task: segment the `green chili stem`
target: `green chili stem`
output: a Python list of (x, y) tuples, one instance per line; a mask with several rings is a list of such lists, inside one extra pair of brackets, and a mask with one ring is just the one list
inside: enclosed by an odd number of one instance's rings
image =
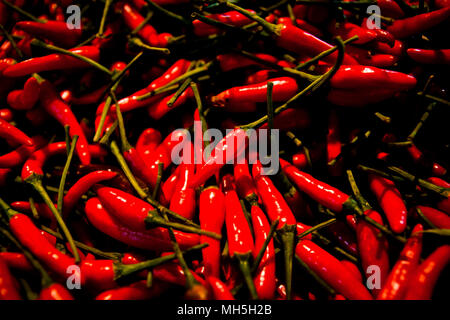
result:
[(408, 135), (407, 140), (413, 140), (416, 136), (418, 132), (423, 126), (426, 121), (429, 117), (430, 114), (433, 110), (436, 105), (436, 103), (434, 102), (430, 104), (429, 104), (425, 112), (424, 112), (416, 126), (410, 134)]
[(8, 1), (4, 0), (2, 0), (3, 3), (13, 10), (19, 13), (25, 17), (36, 22), (44, 23), (47, 21), (45, 20), (39, 19), (33, 15), (29, 13), (21, 8), (13, 4)]
[(23, 52), (18, 48), (16, 43), (12, 36), (10, 34), (4, 27), (1, 23), (0, 25), (0, 28), (7, 39), (11, 44), (13, 48), (16, 52), (21, 60), (22, 58), (23, 60)]
[(104, 27), (106, 19), (110, 6), (113, 1), (114, 0), (105, 0), (105, 4), (104, 7), (100, 24), (99, 28), (98, 33), (99, 36), (103, 36), (104, 31)]
[(296, 255), (295, 256), (295, 257), (298, 263), (306, 270), (309, 275), (313, 277), (316, 282), (331, 295), (334, 296), (336, 295), (336, 291), (331, 287), (318, 275), (303, 261)]
[(170, 54), (170, 50), (167, 48), (156, 47), (147, 45), (138, 38), (136, 37), (134, 37), (129, 39), (129, 43), (137, 47), (150, 51), (159, 52), (168, 55)]
[(160, 163), (159, 161), (158, 166), (157, 178), (156, 182), (152, 195), (152, 199), (156, 200), (160, 186), (162, 178), (163, 171), (164, 165), (161, 161)]
[(185, 18), (166, 9), (162, 7), (154, 2), (149, 0), (145, 0), (145, 1), (147, 4), (147, 5), (169, 17), (174, 19), (186, 25), (191, 25), (190, 21), (186, 20)]
[(77, 141), (78, 141), (78, 136), (74, 134), (72, 141), (65, 165), (63, 171), (60, 181), (58, 192), (57, 204), (57, 208), (61, 215), (62, 213), (63, 215), (63, 207), (64, 189), (67, 176), (70, 166), (74, 153)]
[(266, 250), (275, 233), (277, 227), (279, 222), (279, 219), (275, 219), (271, 224), (271, 226), (268, 234), (262, 246), (254, 260), (252, 265), (251, 272), (254, 273), (258, 268), (264, 256)]

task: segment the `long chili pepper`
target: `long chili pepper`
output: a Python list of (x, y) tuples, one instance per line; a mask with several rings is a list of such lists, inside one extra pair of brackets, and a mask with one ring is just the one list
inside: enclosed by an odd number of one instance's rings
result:
[(358, 44), (364, 44), (376, 40), (378, 35), (375, 31), (369, 29), (365, 29), (358, 26), (352, 23), (346, 22), (337, 22), (333, 19), (330, 24), (328, 29), (333, 36), (340, 36), (344, 41), (356, 35), (359, 38), (353, 43)]
[(389, 17), (396, 19), (402, 18), (405, 14), (399, 5), (393, 0), (377, 0), (377, 3), (383, 13), (384, 16)]
[(296, 220), (291, 210), (281, 194), (275, 187), (273, 183), (267, 175), (264, 175), (263, 169), (261, 164), (259, 161), (253, 165), (252, 171), (252, 175), (256, 185), (258, 193), (261, 198), (271, 223), (279, 218), (279, 222), (277, 229), (281, 237), (283, 244), (285, 267), (286, 286), (288, 300), (291, 296), (292, 267), (294, 236), (296, 231)]
[[(203, 234), (220, 239), (220, 235), (177, 223), (173, 223), (165, 222), (162, 218), (155, 214), (155, 210), (152, 205), (132, 195), (115, 188), (105, 187), (98, 187), (96, 190), (98, 197), (108, 214), (109, 214), (122, 225), (137, 232), (143, 232), (165, 240), (168, 235), (166, 228), (158, 227), (147, 230), (147, 226), (170, 226), (174, 228), (188, 232)], [(197, 242), (199, 237), (195, 234), (191, 234), (182, 232), (175, 232), (181, 239), (185, 238)]]
[(380, 68), (385, 68), (393, 66), (399, 59), (399, 57), (394, 55), (388, 54), (373, 53), (365, 49), (348, 45), (346, 48), (347, 53), (353, 57), (361, 64), (366, 66), (370, 66)]
[[(274, 299), (276, 286), (275, 271), (275, 252), (272, 238), (264, 251), (264, 255), (256, 271), (256, 273), (253, 279), (258, 297), (261, 299)], [(265, 242), (269, 235), (270, 230), (270, 226), (268, 221), (262, 210), (256, 205), (252, 205), (251, 212), (252, 224), (255, 236), (255, 246), (253, 252), (253, 257), (256, 258), (260, 250), (262, 249)]]
[[(230, 25), (237, 27), (241, 27), (252, 22), (252, 20), (240, 13), (236, 11), (223, 12), (225, 13), (207, 15), (206, 18), (212, 19)], [(222, 31), (221, 29), (206, 23), (197, 19), (192, 21), (193, 29), (194, 34), (201, 37), (219, 33)], [(255, 13), (252, 9), (248, 11)]]
[[(123, 5), (121, 8), (121, 12), (124, 19), (126, 25), (132, 30), (136, 29), (139, 26), (144, 22), (144, 17), (141, 16), (138, 11), (129, 4), (123, 3)], [(147, 43), (152, 46), (159, 46), (159, 41), (156, 30), (153, 27), (146, 23), (138, 32), (138, 35)]]
[(420, 210), (423, 215), (435, 226), (442, 229), (450, 229), (450, 217), (445, 213), (433, 208), (419, 205), (415, 208), (419, 210)]
[(53, 283), (53, 284), (46, 288), (42, 289), (39, 295), (38, 300), (74, 300), (74, 298), (73, 297), (65, 287), (58, 283)]
[[(201, 228), (213, 232), (220, 234), (222, 230), (225, 219), (225, 197), (221, 191), (214, 185), (203, 190), (200, 195), (199, 204), (199, 219)], [(221, 258), (220, 243), (218, 240), (202, 235), (200, 239), (200, 243), (207, 243), (210, 245), (202, 251), (204, 265), (206, 274), (216, 278), (220, 276), (220, 256)]]
[(23, 253), (13, 252), (0, 252), (0, 258), (8, 267), (8, 268), (21, 270), (22, 271), (29, 272), (33, 270), (33, 268)]
[[(295, 25), (301, 29), (319, 38), (324, 36), (323, 35), (322, 31), (313, 25), (304, 20), (300, 19), (296, 18), (298, 19), (295, 19)], [(287, 17), (282, 17), (278, 19), (278, 23), (283, 24), (293, 24), (291, 18)]]
[[(235, 53), (231, 53), (227, 54), (222, 54), (217, 56), (216, 59), (219, 63), (219, 66), (222, 71), (225, 72), (231, 71), (236, 69), (241, 68), (252, 66), (256, 66), (260, 65), (257, 61)], [(277, 58), (267, 54), (261, 53), (257, 53), (254, 55), (258, 58), (269, 62), (276, 63), (278, 62)]]
[(157, 297), (166, 291), (168, 287), (166, 283), (160, 282), (154, 282), (149, 289), (146, 284), (146, 280), (141, 280), (130, 285), (108, 290), (103, 292), (95, 297), (96, 300), (146, 300)]
[(12, 91), (8, 94), (7, 99), (8, 105), (12, 108), (16, 110), (27, 110), (32, 109), (34, 105), (35, 105), (39, 98), (39, 91), (40, 93), (39, 83), (35, 77), (31, 77), (25, 82), (23, 90), (16, 90)]
[(175, 191), (176, 185), (177, 185), (178, 175), (178, 170), (179, 166), (177, 168), (167, 180), (163, 183), (161, 188), (162, 196), (165, 199), (171, 199)]
[(432, 297), (434, 287), (441, 273), (450, 261), (450, 245), (443, 245), (438, 248), (421, 263), (415, 271), (414, 275), (410, 278), (405, 296), (404, 295), (405, 300), (430, 300)]
[(20, 300), (22, 299), (20, 295), (14, 282), (14, 279), (11, 274), (9, 270), (8, 265), (4, 262), (2, 258), (0, 256), (0, 300)]
[[(235, 105), (239, 105), (240, 103), (259, 102), (265, 102), (267, 98), (267, 82), (239, 87), (235, 87), (222, 92), (212, 98), (211, 100), (214, 105), (223, 108), (231, 108)], [(270, 79), (269, 81), (273, 83), (273, 101), (286, 101), (296, 94), (299, 88), (296, 82), (293, 78), (285, 77), (280, 78)]]
[(391, 229), (396, 233), (401, 233), (405, 230), (407, 221), (407, 210), (400, 193), (393, 182), (385, 178), (370, 173), (369, 178), (369, 182), (370, 188), (375, 195), (388, 220)]
[(443, 176), (447, 173), (447, 169), (440, 165), (439, 163), (435, 162), (430, 163), (423, 153), (416, 145), (412, 144), (411, 145), (407, 147), (407, 150), (410, 155), (415, 163), (420, 164), (426, 167), (430, 168), (433, 175)]
[(139, 137), (136, 144), (136, 149), (139, 154), (144, 161), (149, 161), (152, 159), (152, 155), (155, 150), (160, 143), (162, 139), (161, 133), (157, 130), (152, 128), (148, 128), (143, 131)]
[(34, 145), (32, 139), (19, 129), (15, 127), (6, 121), (2, 119), (0, 119), (0, 137), (8, 140), (10, 143), (22, 145), (30, 146)]
[(240, 129), (235, 129), (228, 133), (221, 141), (220, 140), (212, 151), (210, 156), (199, 170), (195, 174), (190, 182), (190, 186), (194, 188), (199, 186), (208, 180), (212, 176), (218, 172), (225, 164), (239, 158), (245, 150), (247, 142), (247, 136), (244, 130)]
[(165, 97), (158, 101), (148, 106), (147, 111), (149, 115), (152, 119), (159, 120), (165, 115), (172, 110), (186, 103), (190, 99), (194, 97), (193, 92), (191, 88), (187, 88), (178, 98), (174, 103), (169, 106), (168, 104), (170, 100), (174, 97), (175, 93)]
[(6, 154), (0, 156), (0, 168), (12, 168), (17, 166), (21, 164), (35, 151), (42, 147), (46, 141), (42, 136), (36, 136), (32, 138), (32, 146), (24, 145), (20, 146), (16, 149)]
[(299, 170), (288, 162), (280, 158), (280, 163), (283, 171), (294, 184), (303, 192), (324, 206), (335, 212), (339, 213), (345, 211), (356, 213), (361, 212), (356, 202), (352, 197), (333, 187), (314, 178), (310, 175)]
[[(437, 204), (437, 208), (442, 211), (450, 215), (450, 194), (446, 199), (440, 200)], [(426, 180), (440, 187), (450, 189), (450, 183), (440, 178), (436, 177), (431, 177)]]
[(372, 297), (368, 291), (342, 263), (337, 259), (311, 241), (307, 240), (301, 240), (297, 245), (295, 252), (298, 257), (322, 279), (339, 293), (349, 299), (356, 300), (372, 300)]
[[(77, 58), (59, 53), (56, 53), (45, 56), (32, 58), (13, 65), (3, 71), (3, 75), (10, 77), (20, 77), (45, 71), (85, 68), (90, 66), (89, 64)], [(91, 46), (86, 46), (70, 49), (69, 51), (95, 61), (98, 61), (100, 57), (100, 53), (97, 47)]]
[(406, 292), (408, 283), (413, 275), (418, 265), (422, 249), (422, 234), (419, 232), (423, 230), (423, 225), (417, 224), (413, 229), (410, 237), (404, 247), (396, 263), (393, 267), (383, 287), (377, 296), (377, 299), (382, 300), (403, 299)]
[(235, 300), (235, 299), (227, 287), (219, 278), (212, 276), (208, 276), (206, 279), (208, 283), (210, 288), (212, 289), (212, 293), (215, 300)]
[(225, 175), (222, 179), (222, 185), (221, 187), (225, 195), (225, 223), (227, 232), (228, 248), (228, 252), (231, 258), (237, 258), (243, 276), (250, 293), (252, 299), (257, 299), (258, 295), (256, 291), (255, 286), (252, 279), (249, 261), (254, 248), (254, 241), (250, 227), (243, 210), (235, 189), (234, 178), (230, 175)]
[(54, 87), (50, 82), (41, 78), (40, 80), (40, 103), (47, 113), (57, 120), (61, 125), (66, 126), (66, 125), (70, 127), (69, 134), (73, 138), (76, 134), (79, 138), (76, 148), (77, 154), (82, 164), (88, 165), (91, 160), (91, 155), (88, 147), (88, 143), (85, 135), (79, 123), (69, 106), (61, 100)]
[(431, 64), (450, 64), (450, 49), (443, 49), (437, 50), (418, 49), (409, 48), (407, 51), (408, 56), (415, 61), (420, 63)]
[(46, 39), (51, 41), (58, 45), (66, 47), (71, 47), (78, 43), (82, 33), (82, 28), (77, 28), (69, 29), (68, 24), (64, 21), (54, 21), (48, 20), (44, 23), (32, 21), (20, 21), (15, 24), (15, 28), (22, 30), (33, 36)]
[(387, 31), (394, 35), (397, 39), (401, 39), (420, 33), (440, 24), (448, 18), (450, 14), (450, 8), (449, 7), (417, 15), (415, 16), (403, 19), (395, 20), (392, 25), (387, 27)]
[(234, 177), (236, 186), (236, 190), (240, 198), (242, 198), (246, 200), (250, 203), (258, 202), (259, 200), (257, 190), (254, 182), (249, 170), (249, 166), (247, 161), (248, 160), (244, 159), (244, 163), (240, 164), (234, 164)]

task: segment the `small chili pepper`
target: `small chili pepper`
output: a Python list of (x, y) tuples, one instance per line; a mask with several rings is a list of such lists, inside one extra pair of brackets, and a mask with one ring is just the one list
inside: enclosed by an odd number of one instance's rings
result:
[(378, 53), (381, 53), (398, 57), (404, 54), (405, 48), (404, 43), (398, 40), (395, 40), (394, 44), (391, 48), (388, 44), (380, 42), (375, 42), (371, 44), (370, 43), (370, 47)]
[(209, 285), (212, 290), (212, 293), (215, 300), (235, 300), (235, 299), (227, 287), (219, 278), (212, 276), (208, 276), (206, 279)]
[(384, 300), (403, 299), (406, 292), (407, 286), (418, 265), (422, 248), (422, 233), (419, 232), (423, 230), (423, 225), (419, 224), (412, 229), (412, 234), (405, 245), (396, 263), (393, 267), (385, 283), (377, 297), (378, 300)]
[(253, 282), (249, 262), (252, 253), (254, 249), (254, 242), (251, 230), (241, 206), (240, 202), (235, 189), (235, 184), (231, 175), (224, 175), (222, 183), (222, 189), (225, 195), (225, 223), (227, 231), (228, 248), (230, 257), (238, 259), (240, 268), (246, 284), (249, 290), (252, 299), (259, 299)]
[(9, 270), (8, 266), (0, 256), (0, 300), (22, 300), (22, 299), (17, 289), (14, 279)]
[(283, 171), (293, 183), (297, 186), (299, 190), (305, 193), (316, 201), (334, 212), (338, 213), (349, 210), (347, 211), (358, 213), (359, 209), (357, 203), (352, 197), (333, 187), (314, 178), (310, 175), (299, 170), (288, 162), (280, 158), (280, 163)]
[(190, 182), (194, 175), (195, 165), (193, 159), (193, 150), (192, 143), (189, 143), (192, 157), (192, 159), (189, 159), (181, 164), (178, 173), (177, 185), (176, 185), (173, 196), (170, 200), (170, 205), (169, 209), (176, 212), (184, 217), (192, 220), (194, 216), (195, 212), (196, 204), (196, 198), (195, 189), (189, 186)]
[(422, 49), (418, 49), (409, 48), (407, 51), (408, 56), (415, 61), (420, 63), (431, 64), (450, 64), (450, 49), (430, 50)]
[(150, 288), (147, 287), (146, 280), (140, 280), (140, 281), (133, 283), (130, 285), (117, 288), (105, 291), (100, 294), (96, 296), (95, 300), (146, 300), (157, 297), (166, 291), (168, 287), (166, 283), (160, 282), (154, 282)]
[[(265, 250), (264, 255), (256, 271), (256, 273), (253, 279), (258, 297), (261, 299), (267, 299), (269, 300), (274, 299), (276, 286), (275, 269), (276, 268), (275, 261), (275, 252), (273, 242), (271, 239)], [(252, 224), (255, 237), (255, 246), (253, 252), (253, 256), (255, 259), (262, 248), (269, 235), (270, 227), (269, 223), (262, 210), (256, 205), (252, 205), (251, 212)]]
[[(135, 29), (144, 22), (144, 17), (142, 17), (138, 11), (129, 4), (123, 3), (121, 8), (121, 12), (125, 23), (131, 30)], [(138, 35), (147, 43), (152, 46), (159, 46), (159, 41), (156, 30), (150, 25), (146, 23), (143, 28), (139, 30)]]
[(249, 169), (248, 163), (246, 159), (244, 159), (244, 163), (240, 164), (234, 164), (234, 176), (236, 187), (236, 191), (240, 198), (245, 199), (250, 203), (259, 202), (259, 199), (255, 184), (251, 175)]
[[(217, 56), (216, 59), (219, 63), (219, 66), (222, 71), (225, 72), (231, 71), (236, 69), (241, 68), (252, 66), (259, 66), (260, 64), (254, 60), (238, 54), (232, 53), (222, 54)], [(260, 59), (273, 63), (277, 63), (278, 59), (270, 55), (263, 53), (256, 53), (255, 56)]]
[(446, 169), (438, 163), (434, 162), (432, 163), (427, 159), (425, 157), (421, 150), (416, 146), (416, 145), (412, 144), (411, 145), (407, 147), (407, 150), (410, 155), (415, 163), (420, 164), (428, 168), (431, 168), (432, 175), (443, 176), (447, 173), (447, 169)]
[(432, 297), (434, 287), (441, 273), (450, 261), (450, 245), (443, 245), (438, 248), (419, 265), (414, 274), (409, 281), (407, 290), (405, 296), (405, 300), (430, 300)]
[(445, 229), (450, 229), (450, 217), (445, 213), (433, 208), (420, 205), (416, 207), (417, 210), (418, 208), (429, 221), (438, 228)]
[(311, 241), (307, 240), (301, 240), (297, 245), (295, 252), (298, 257), (322, 279), (337, 291), (348, 299), (355, 300), (372, 300), (372, 297), (368, 291), (362, 283), (358, 281), (352, 273), (337, 259)]
[(450, 13), (450, 8), (448, 7), (426, 13), (421, 14), (408, 18), (395, 20), (393, 24), (387, 27), (387, 31), (394, 35), (397, 39), (401, 39), (409, 37), (425, 31), (438, 25), (444, 21), (449, 17)]
[[(292, 164), (296, 167), (301, 170), (303, 170), (308, 167), (308, 159), (304, 151), (302, 151), (297, 153), (292, 156)], [(309, 155), (311, 159), (312, 162), (317, 161), (321, 158), (324, 151), (324, 149), (322, 146), (319, 146), (309, 149)]]
[(9, 168), (0, 168), (0, 187), (4, 187), (7, 183), (7, 179), (9, 174), (10, 174), (12, 170)]
[(31, 77), (25, 82), (23, 90), (17, 90), (11, 91), (8, 95), (7, 99), (8, 105), (12, 108), (16, 110), (28, 110), (32, 109), (38, 100), (39, 99), (40, 87), (39, 83), (35, 77)]
[(179, 166), (177, 168), (167, 180), (163, 183), (161, 187), (162, 197), (165, 199), (171, 199), (175, 191), (176, 185), (177, 185), (178, 175), (178, 170)]
[(44, 138), (40, 136), (36, 136), (32, 138), (32, 145), (28, 146), (29, 145), (23, 145), (8, 153), (0, 156), (0, 168), (12, 168), (17, 166), (21, 164), (35, 151), (42, 147), (46, 142)]
[(136, 145), (136, 149), (142, 159), (147, 162), (151, 160), (153, 152), (156, 150), (157, 146), (161, 143), (162, 137), (160, 132), (152, 128), (148, 128), (143, 131), (139, 137)]
[(74, 300), (73, 296), (70, 293), (65, 287), (58, 283), (54, 283), (47, 287), (43, 289), (42, 289), (39, 295), (38, 300)]
[[(211, 99), (213, 105), (223, 108), (233, 107), (236, 104), (254, 102), (265, 102), (267, 99), (267, 82), (239, 87), (234, 87), (220, 93)], [(293, 78), (285, 77), (270, 79), (269, 81), (273, 83), (273, 94), (272, 98), (274, 102), (286, 101), (296, 94), (298, 91), (298, 86), (296, 82)]]
[(4, 109), (0, 109), (0, 119), (5, 120), (3, 121), (11, 122), (13, 119), (13, 112), (11, 110), (7, 108), (2, 108)]
[(153, 119), (158, 120), (160, 119), (169, 112), (174, 109), (175, 109), (184, 104), (190, 99), (192, 99), (194, 96), (193, 92), (191, 88), (187, 88), (170, 107), (168, 103), (176, 93), (171, 94), (152, 104), (147, 107), (147, 111), (149, 116)]
[(407, 221), (407, 210), (400, 193), (393, 182), (388, 179), (376, 175), (370, 174), (369, 177), (369, 182), (370, 188), (376, 197), (387, 218), (392, 231), (396, 233), (401, 233), (405, 230)]
[[(161, 228), (155, 228), (142, 232), (133, 230), (121, 223), (122, 222), (103, 208), (101, 201), (97, 198), (90, 198), (86, 204), (85, 211), (88, 219), (91, 224), (102, 232), (117, 240), (137, 248), (156, 251), (159, 252), (172, 250), (172, 244), (170, 241), (167, 229)], [(174, 229), (174, 233), (181, 248), (186, 248), (195, 245), (199, 243), (199, 236), (195, 234), (188, 234), (179, 232)]]
[(342, 247), (352, 254), (356, 256), (358, 255), (358, 250), (356, 240), (354, 235), (344, 222), (340, 221), (335, 221), (337, 222), (329, 226), (326, 231), (334, 238), (335, 238)]
[[(203, 190), (200, 195), (199, 204), (199, 219), (201, 228), (213, 232), (220, 234), (225, 220), (225, 197), (221, 191), (214, 185)], [(205, 267), (205, 273), (213, 277), (220, 277), (220, 260), (221, 256), (220, 247), (220, 241), (206, 236), (201, 235), (200, 243), (207, 243), (210, 245), (202, 251), (203, 259), (203, 263)]]
[[(440, 210), (448, 214), (450, 214), (450, 195), (448, 195), (447, 198), (438, 202), (437, 207)], [(450, 189), (450, 183), (441, 179), (437, 177), (431, 177), (426, 180), (438, 186), (445, 188)]]
[(6, 121), (2, 119), (0, 119), (0, 137), (7, 139), (9, 143), (19, 144), (27, 146), (32, 146), (33, 142), (31, 138), (30, 138), (24, 133), (19, 129), (13, 126)]
[(68, 24), (64, 21), (55, 21), (48, 20), (44, 23), (31, 21), (20, 21), (15, 24), (15, 28), (22, 30), (33, 36), (46, 39), (59, 45), (66, 47), (71, 47), (77, 44), (82, 34), (82, 28), (77, 28), (69, 29)]
[[(227, 12), (216, 14), (207, 15), (206, 17), (223, 23), (237, 27), (241, 27), (252, 22), (252, 20), (240, 13), (236, 11)], [(222, 31), (221, 29), (206, 23), (197, 19), (192, 21), (193, 29), (194, 34), (198, 36), (202, 37), (214, 34), (221, 33)], [(247, 10), (252, 13), (256, 13), (252, 10)]]
[(247, 142), (247, 137), (245, 131), (241, 129), (234, 129), (229, 133), (220, 141), (216, 145), (206, 162), (195, 174), (190, 183), (190, 187), (195, 188), (206, 182), (209, 178), (215, 174), (227, 163), (235, 159), (239, 159), (239, 158), (245, 150)]
[[(32, 58), (13, 65), (4, 70), (3, 75), (9, 77), (20, 77), (44, 71), (61, 70), (85, 68), (90, 66), (88, 63), (74, 57), (58, 53), (45, 56)], [(83, 56), (95, 61), (98, 61), (100, 57), (100, 53), (97, 47), (91, 46), (84, 46), (71, 49), (69, 51)]]
[(397, 62), (399, 58), (396, 56), (389, 54), (374, 54), (367, 50), (349, 45), (346, 47), (346, 51), (360, 63), (366, 66), (371, 66), (380, 68), (384, 68), (393, 66)]

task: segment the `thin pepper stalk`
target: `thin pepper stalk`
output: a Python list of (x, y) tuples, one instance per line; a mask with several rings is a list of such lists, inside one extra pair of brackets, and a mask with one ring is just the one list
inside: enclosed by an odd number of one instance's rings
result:
[(99, 29), (97, 33), (96, 37), (102, 37), (104, 32), (104, 29), (106, 18), (107, 17), (110, 6), (113, 1), (114, 0), (106, 0), (105, 3), (103, 11), (102, 16), (100, 23)]
[[(57, 205), (58, 211), (59, 209), (60, 214), (63, 214), (63, 208), (64, 188), (67, 176), (73, 156), (78, 137), (79, 136), (75, 135), (72, 140), (69, 151), (67, 155), (67, 158), (60, 181), (58, 192)], [(76, 261), (79, 262), (77, 259), (76, 257)], [(67, 142), (66, 145), (68, 145)]]

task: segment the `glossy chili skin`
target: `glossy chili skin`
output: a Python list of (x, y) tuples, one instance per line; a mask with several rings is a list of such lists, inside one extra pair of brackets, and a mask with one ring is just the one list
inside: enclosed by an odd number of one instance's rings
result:
[(236, 186), (236, 190), (240, 198), (245, 199), (251, 202), (254, 201), (259, 201), (256, 187), (252, 177), (249, 170), (249, 166), (247, 161), (245, 158), (244, 163), (240, 164), (234, 164), (234, 177)]
[(415, 271), (408, 284), (408, 288), (405, 295), (405, 300), (429, 300), (432, 298), (433, 290), (442, 271), (443, 271), (450, 261), (450, 245), (444, 245), (439, 247), (422, 262)]
[(337, 259), (326, 251), (321, 248), (311, 241), (307, 240), (301, 240), (297, 245), (295, 252), (298, 257), (305, 263), (319, 276), (339, 293), (352, 300), (372, 300), (372, 296), (368, 291), (363, 284), (359, 282), (353, 274)]
[(450, 217), (445, 213), (433, 208), (419, 205), (417, 207), (423, 214), (432, 224), (438, 228), (445, 229), (450, 229)]
[(422, 233), (414, 234), (423, 230), (423, 226), (419, 224), (413, 228), (411, 236), (406, 243), (396, 263), (393, 267), (383, 287), (377, 296), (377, 300), (394, 300), (403, 299), (406, 293), (407, 285), (414, 273), (414, 272), (418, 265), (422, 249)]
[[(89, 64), (77, 58), (62, 54), (56, 53), (41, 57), (35, 57), (21, 62), (11, 66), (4, 70), (3, 74), (8, 77), (20, 77), (45, 71), (62, 70), (78, 68), (85, 68), (90, 66)], [(85, 46), (83, 47), (79, 47), (69, 50), (72, 52), (86, 57), (97, 62), (100, 57), (100, 53), (97, 47), (91, 46)]]
[[(216, 60), (218, 61), (220, 69), (224, 72), (226, 72), (241, 68), (253, 66), (257, 66), (260, 64), (254, 60), (250, 59), (238, 54), (232, 53), (225, 54), (217, 55)], [(256, 53), (255, 56), (260, 59), (273, 63), (277, 63), (278, 59), (268, 54), (262, 53)]]
[[(356, 225), (356, 233), (358, 249), (364, 274), (367, 277), (371, 276), (373, 272), (369, 272), (369, 266), (378, 266), (380, 273), (380, 285), (382, 288), (390, 272), (389, 259), (388, 242), (385, 236), (378, 229), (361, 219), (358, 219)], [(380, 214), (370, 208), (363, 213), (368, 216), (368, 217), (381, 224), (383, 224)], [(375, 297), (379, 294), (380, 289), (374, 288), (372, 292)]]
[(448, 18), (450, 14), (450, 8), (448, 7), (426, 13), (421, 14), (411, 17), (394, 21), (393, 24), (387, 27), (387, 31), (394, 35), (398, 39), (402, 39), (420, 33), (440, 24)]
[(450, 64), (450, 49), (434, 49), (436, 50), (428, 49), (420, 49), (408, 48), (407, 51), (408, 56), (415, 61), (420, 63), (429, 64)]
[[(158, 249), (158, 243), (156, 243), (147, 249), (151, 250), (164, 251), (172, 248), (169, 236), (168, 229), (161, 227), (157, 227), (147, 230), (145, 220), (148, 215), (149, 211), (154, 210), (153, 206), (144, 201), (118, 189), (106, 187), (99, 187), (97, 193), (99, 198), (94, 200), (90, 199), (86, 205), (86, 209), (92, 210), (90, 216), (94, 219), (94, 215), (99, 215), (94, 220), (98, 221), (100, 216), (109, 216), (110, 218), (105, 218), (104, 223), (108, 222), (109, 226), (104, 225), (104, 228), (111, 228), (111, 234), (126, 238), (126, 230), (137, 235), (134, 239), (138, 240), (138, 235), (142, 237), (144, 245), (146, 239), (155, 238), (155, 241), (165, 245)], [(174, 229), (175, 236), (181, 248), (185, 248), (198, 244), (200, 237), (196, 234), (180, 232)], [(121, 231), (120, 235), (116, 231)], [(132, 239), (132, 233), (129, 238)], [(146, 246), (150, 245), (149, 242)]]
[(155, 170), (155, 166), (148, 166), (144, 160), (141, 157), (137, 150), (133, 147), (129, 145), (129, 149), (123, 151), (123, 155), (131, 169), (135, 175), (143, 180), (149, 185), (153, 188), (155, 187), (157, 179), (157, 171)]
[(46, 141), (40, 136), (31, 137), (32, 141), (32, 145), (28, 146), (29, 145), (23, 145), (10, 152), (0, 156), (0, 168), (12, 168), (22, 164), (32, 153), (43, 146)]
[[(207, 15), (206, 17), (217, 21), (238, 27), (241, 27), (252, 22), (252, 20), (240, 13), (236, 11), (223, 12), (225, 13)], [(221, 29), (208, 24), (197, 19), (192, 21), (194, 34), (201, 37), (210, 35), (218, 33), (221, 33)], [(247, 10), (253, 13), (253, 10)]]
[[(441, 200), (437, 203), (437, 208), (442, 211), (450, 215), (450, 193), (445, 199)], [(450, 183), (440, 178), (436, 177), (431, 177), (426, 180), (436, 185), (441, 187), (450, 189)]]
[(23, 253), (9, 252), (0, 252), (0, 259), (9, 267), (7, 268), (16, 269), (27, 272), (31, 272), (33, 269), (32, 265), (30, 263)]
[[(256, 290), (260, 299), (267, 299), (269, 300), (274, 299), (276, 286), (275, 267), (275, 251), (273, 241), (271, 239), (266, 249), (263, 257), (256, 271), (256, 273), (253, 279)], [(253, 257), (256, 258), (269, 234), (270, 229), (270, 225), (263, 211), (257, 206), (253, 205), (251, 209), (251, 216), (253, 229), (255, 237), (255, 246), (253, 252)]]
[(8, 266), (3, 259), (3, 258), (0, 257), (0, 300), (22, 300), (22, 299), (18, 291), (14, 282), (14, 279), (9, 270)]
[[(124, 3), (121, 9), (122, 16), (125, 23), (132, 31), (139, 26), (144, 20), (144, 18), (135, 8), (128, 4)], [(152, 46), (159, 46), (159, 42), (156, 30), (152, 26), (147, 23), (137, 34), (148, 44)]]
[(368, 50), (354, 46), (348, 45), (346, 48), (347, 53), (353, 57), (361, 64), (366, 66), (370, 66), (380, 68), (386, 68), (391, 67), (399, 60), (398, 56), (390, 54), (374, 53)]
[(7, 139), (9, 143), (14, 143), (22, 145), (30, 146), (34, 145), (32, 139), (19, 129), (10, 124), (6, 121), (2, 119), (0, 119), (0, 137), (3, 138)]
[(409, 154), (412, 158), (414, 162), (423, 166), (429, 169), (433, 175), (439, 176), (443, 176), (447, 173), (447, 169), (440, 165), (439, 163), (430, 161), (426, 158), (422, 151), (421, 151), (416, 145), (412, 144), (406, 148)]
[(76, 146), (77, 154), (82, 164), (89, 164), (91, 160), (91, 155), (89, 151), (87, 139), (78, 121), (69, 106), (61, 100), (54, 87), (48, 80), (41, 83), (40, 90), (40, 103), (47, 113), (57, 120), (62, 126), (70, 126), (69, 134), (73, 138), (74, 134), (79, 137)]
[(212, 294), (215, 300), (235, 300), (229, 289), (227, 287), (219, 278), (212, 276), (208, 276), (206, 279), (212, 291)]
[(152, 287), (148, 288), (146, 284), (146, 280), (141, 280), (136, 282), (129, 285), (116, 288), (105, 291), (95, 297), (95, 300), (146, 300), (158, 297), (165, 292), (168, 286), (162, 282), (156, 282), (152, 284)]
[(66, 21), (54, 21), (48, 20), (44, 23), (32, 21), (20, 21), (15, 24), (15, 27), (26, 32), (31, 35), (37, 37), (46, 39), (51, 41), (58, 45), (66, 47), (71, 47), (77, 44), (82, 34), (82, 28), (78, 28), (68, 29)]
[(25, 83), (23, 89), (19, 90), (14, 90), (9, 93), (7, 97), (7, 101), (9, 106), (16, 110), (28, 110), (32, 109), (34, 105), (35, 105), (39, 98), (40, 89), (40, 85), (35, 77), (30, 77)]
[[(225, 195), (216, 187), (212, 186), (205, 189), (201, 192), (199, 202), (199, 217), (200, 225), (202, 229), (214, 232), (221, 234), (225, 219)], [(220, 266), (221, 252), (220, 241), (203, 235), (200, 238), (200, 242), (209, 244), (210, 245), (202, 250), (203, 260), (203, 264), (205, 267), (205, 273), (216, 278), (220, 277)]]
[(371, 174), (369, 176), (369, 187), (376, 197), (387, 218), (392, 231), (399, 234), (405, 230), (407, 223), (407, 210), (400, 193), (393, 182), (385, 178)]
[(160, 143), (162, 139), (161, 133), (157, 130), (152, 128), (148, 128), (143, 131), (140, 135), (137, 141), (136, 145), (136, 149), (140, 156), (144, 161), (149, 161), (152, 157), (152, 153), (157, 147)]
[(153, 119), (158, 120), (165, 116), (169, 112), (181, 106), (186, 104), (186, 102), (194, 97), (193, 92), (191, 88), (187, 88), (170, 107), (167, 103), (171, 100), (175, 93), (169, 95), (165, 97), (160, 100), (153, 103), (147, 107), (147, 112), (149, 116)]
[(377, 38), (377, 34), (374, 30), (366, 29), (362, 28), (352, 23), (346, 21), (337, 23), (336, 20), (332, 20), (329, 25), (328, 29), (331, 34), (335, 37), (340, 36), (344, 41), (354, 36), (358, 36), (357, 40), (352, 43), (356, 44), (364, 44), (372, 41)]
[(213, 97), (212, 98), (212, 103), (216, 106), (227, 109), (228, 107), (232, 108), (242, 103), (257, 102), (265, 102), (267, 99), (267, 82), (269, 81), (273, 83), (272, 99), (276, 102), (282, 101), (286, 101), (295, 95), (298, 91), (298, 86), (294, 78), (287, 77), (273, 78), (265, 82), (252, 85), (231, 88), (224, 91)]
[(42, 289), (39, 295), (38, 300), (74, 300), (73, 296), (70, 293), (65, 287), (58, 283), (54, 283), (49, 286), (49, 287)]

